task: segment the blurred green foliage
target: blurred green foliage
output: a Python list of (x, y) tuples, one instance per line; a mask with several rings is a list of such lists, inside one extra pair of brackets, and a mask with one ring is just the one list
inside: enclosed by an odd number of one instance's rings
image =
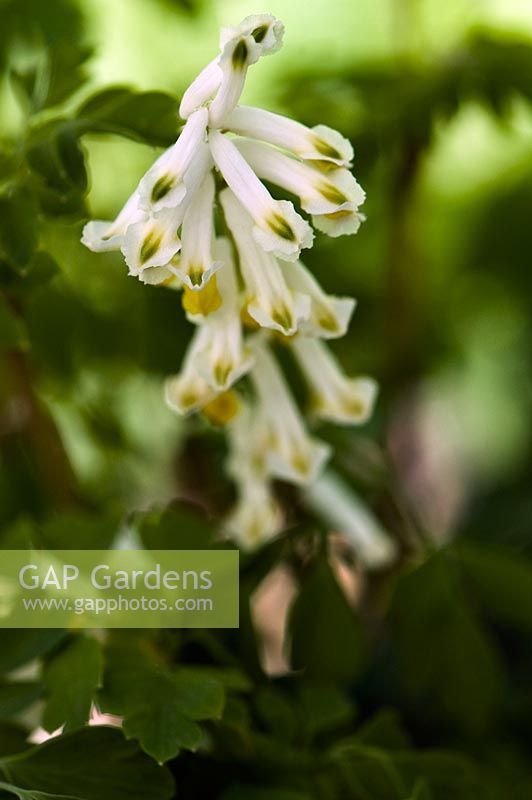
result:
[[(333, 541), (286, 487), (278, 486), (295, 523), (286, 534), (253, 555), (242, 555), (240, 631), (112, 632), (105, 640), (65, 631), (1, 631), (0, 637), (0, 796), (37, 800), (55, 797), (102, 800), (210, 797), (226, 800), (448, 800), (524, 800), (531, 796), (532, 643), (531, 350), (532, 46), (525, 32), (467, 25), (466, 3), (450, 2), (460, 21), (436, 46), (424, 44), (433, 3), (345, 4), (327, 3), (331, 16), (393, 31), (388, 49), (335, 29), (341, 57), (321, 58), (330, 48), (329, 33), (299, 27), (300, 43), (310, 36), (317, 49), (314, 66), (297, 52), (251, 91), (307, 123), (337, 126), (355, 145), (357, 175), (367, 191), (367, 222), (356, 238), (319, 241), (308, 262), (332, 293), (357, 295), (359, 305), (352, 331), (336, 348), (347, 369), (378, 374), (382, 398), (376, 418), (365, 432), (320, 430), (336, 447), (335, 466), (401, 545), (394, 568), (361, 577), (356, 611), (345, 594)], [(162, 405), (162, 376), (176, 370), (190, 334), (174, 293), (131, 281), (114, 253), (95, 258), (78, 244), (81, 226), (87, 215), (112, 216), (158, 148), (178, 135), (178, 93), (199, 65), (187, 56), (214, 46), (213, 4), (163, 1), (108, 4), (109, 24), (93, 25), (104, 4), (66, 0), (1, 0), (0, 5), (0, 387), (0, 547), (111, 547), (120, 531), (133, 529), (147, 547), (216, 547), (217, 521), (233, 499), (223, 472), (224, 437), (200, 421), (184, 429)], [(175, 48), (173, 65), (160, 65), (158, 47), (132, 48), (131, 60), (168, 73), (167, 83), (139, 88), (111, 84), (123, 73), (102, 59), (120, 12), (127, 30), (167, 24), (189, 47)], [(279, 567), (289, 572), (296, 588), (287, 623), (289, 671), (273, 678), (264, 672), (263, 637), (250, 610), (261, 583)], [(124, 719), (122, 730), (86, 726), (92, 704)], [(65, 735), (33, 748), (26, 737), (35, 726), (66, 729)], [(193, 500), (205, 513), (174, 498), (179, 494)], [(523, 19), (532, 32), (532, 16), (524, 3)], [(102, 62), (113, 74), (101, 81)], [(352, 560), (339, 561), (353, 575)]]

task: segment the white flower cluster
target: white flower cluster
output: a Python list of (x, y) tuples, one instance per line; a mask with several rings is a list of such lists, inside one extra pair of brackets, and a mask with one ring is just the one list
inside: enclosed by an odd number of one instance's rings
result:
[[(315, 228), (333, 237), (357, 232), (363, 218), (358, 209), (366, 196), (350, 171), (353, 148), (339, 133), (321, 124), (311, 129), (289, 118), (260, 109), (238, 105), (249, 66), (282, 47), (283, 23), (267, 13), (247, 17), (239, 26), (222, 29), (219, 55), (203, 69), (184, 94), (179, 111), (185, 123), (178, 140), (156, 160), (114, 221), (90, 221), (84, 228), (82, 242), (93, 251), (121, 250), (131, 274), (147, 284), (163, 284), (183, 290), (183, 305), (196, 330), (179, 374), (167, 380), (166, 397), (170, 406), (182, 415), (201, 410), (212, 420), (226, 423), (232, 451), (228, 467), (238, 486), (239, 500), (227, 526), (244, 546), (254, 546), (278, 531), (281, 517), (272, 495), (271, 480), (278, 478), (306, 486), (315, 480), (329, 455), (328, 446), (311, 437), (268, 343), (274, 334), (288, 344), (308, 384), (316, 417), (350, 425), (364, 422), (370, 414), (377, 388), (370, 378), (348, 378), (322, 340), (341, 336), (346, 332), (356, 301), (327, 295), (299, 258), (302, 249), (312, 247)], [(278, 186), (299, 199), (300, 208), (310, 216), (312, 225), (287, 201), (274, 198), (262, 181)], [(245, 374), (249, 374), (254, 396), (245, 400), (230, 389)], [(215, 231), (215, 207), (223, 212), (223, 230)]]

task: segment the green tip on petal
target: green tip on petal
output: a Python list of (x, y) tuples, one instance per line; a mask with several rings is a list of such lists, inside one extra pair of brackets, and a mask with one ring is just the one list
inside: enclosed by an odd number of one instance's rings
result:
[(334, 315), (324, 312), (319, 315), (318, 319), (318, 323), (321, 328), (331, 333), (337, 332), (339, 329), (338, 322)]
[(174, 178), (170, 175), (161, 175), (153, 186), (151, 194), (151, 199), (154, 204), (167, 195), (174, 185)]
[(289, 310), (285, 307), (281, 307), (276, 309), (272, 312), (272, 320), (281, 327), (284, 331), (288, 331), (292, 330), (293, 326), (293, 320), (292, 315)]
[(248, 56), (249, 55), (248, 48), (246, 43), (243, 39), (238, 42), (235, 48), (232, 55), (232, 63), (235, 70), (243, 69), (247, 62)]
[(157, 252), (160, 246), (162, 239), (162, 234), (153, 230), (148, 233), (143, 242), (140, 249), (140, 263), (144, 264), (152, 258)]
[(253, 30), (251, 34), (254, 39), (257, 43), (261, 43), (265, 37), (268, 31), (268, 25), (261, 25)]
[(348, 201), (348, 198), (336, 187), (332, 184), (325, 181), (319, 184), (318, 190), (323, 197), (330, 202), (339, 205), (344, 203)]
[(274, 213), (268, 220), (268, 225), (275, 234), (288, 241), (296, 242), (296, 236), (292, 228), (280, 214)]
[(319, 137), (314, 137), (313, 143), (316, 150), (322, 155), (328, 158), (339, 160), (342, 160), (342, 155), (337, 149), (332, 146), (327, 142)]
[(232, 365), (228, 362), (221, 362), (216, 365), (214, 371), (214, 376), (218, 386), (225, 386), (227, 382), (232, 369)]

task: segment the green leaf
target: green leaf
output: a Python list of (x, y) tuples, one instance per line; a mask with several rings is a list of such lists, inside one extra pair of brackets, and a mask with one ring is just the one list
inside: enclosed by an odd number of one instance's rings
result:
[(261, 787), (248, 784), (236, 784), (228, 789), (222, 796), (222, 800), (311, 800), (315, 796), (288, 788), (276, 787)]
[(25, 664), (49, 651), (66, 636), (66, 631), (57, 629), (0, 629), (0, 672), (7, 672)]
[(324, 680), (351, 681), (357, 676), (363, 662), (365, 646), (360, 622), (347, 601), (335, 578), (325, 553), (320, 553), (307, 568), (302, 578), (300, 588), (290, 613), (291, 651), (291, 660), (293, 669), (304, 669), (307, 676)]
[(217, 684), (221, 684), (228, 692), (241, 692), (246, 693), (252, 690), (253, 684), (247, 675), (239, 669), (228, 667), (215, 667), (199, 665), (195, 665), (192, 671), (195, 676), (213, 679)]
[(128, 738), (134, 738), (138, 740), (144, 751), (161, 763), (175, 757), (181, 749), (196, 750), (202, 739), (202, 731), (199, 725), (185, 717), (179, 710), (179, 704), (172, 694), (172, 685), (159, 682), (151, 686), (151, 696), (145, 700), (145, 705), (129, 714), (124, 721), (123, 729)]
[(390, 754), (376, 748), (348, 745), (340, 745), (332, 752), (333, 759), (337, 766), (344, 788), (344, 792), (350, 792), (349, 796), (362, 800), (403, 800), (407, 793), (406, 785)]
[(408, 798), (408, 800), (432, 800), (432, 794), (425, 780), (422, 779), (417, 781), (413, 789)]
[(456, 549), (457, 556), (469, 586), (491, 618), (528, 633), (532, 633), (532, 564), (529, 559), (512, 554), (501, 548), (493, 548), (484, 544), (478, 545), (467, 542), (461, 542)]
[(197, 674), (191, 669), (183, 669), (174, 673), (158, 663), (148, 644), (128, 637), (122, 637), (111, 643), (107, 650), (104, 684), (100, 697), (100, 708), (124, 716), (124, 731), (127, 736), (137, 738), (143, 749), (161, 763), (175, 757), (181, 748), (195, 750), (203, 738), (202, 728), (196, 724), (196, 720), (219, 719), (223, 713), (224, 699), (223, 685), (211, 677)]
[(4, 349), (27, 350), (29, 343), (28, 336), (22, 318), (17, 315), (0, 296), (0, 350)]
[(93, 95), (78, 108), (76, 116), (84, 132), (99, 132), (115, 134), (157, 146), (168, 146), (176, 140), (178, 134), (179, 118), (179, 100), (171, 95), (158, 91), (137, 92), (127, 87), (118, 86), (103, 90)]
[(37, 204), (34, 193), (27, 187), (18, 186), (0, 196), (0, 252), (17, 270), (25, 266), (30, 260), (37, 245), (39, 224)]
[(202, 549), (212, 547), (215, 529), (202, 510), (190, 503), (179, 501), (163, 512), (159, 511), (150, 512), (140, 518), (139, 531), (144, 544), (149, 549)]
[(314, 736), (348, 722), (353, 718), (355, 710), (354, 705), (348, 696), (341, 688), (330, 683), (304, 681), (299, 690), (299, 697), (303, 714), (303, 723), (310, 736)]
[(32, 746), (28, 741), (29, 731), (18, 724), (12, 722), (0, 721), (0, 757), (16, 754), (28, 749)]
[(266, 685), (257, 688), (254, 694), (254, 701), (255, 711), (266, 728), (271, 733), (281, 742), (293, 742), (296, 736), (298, 723), (295, 712), (294, 704), (289, 696), (273, 685)]
[(19, 798), (19, 800), (80, 800), (71, 795), (67, 795), (44, 792), (31, 789), (31, 790), (22, 789), (11, 784), (0, 781), (0, 789), (8, 792)]
[(0, 681), (0, 717), (5, 718), (16, 714), (30, 705), (42, 696), (42, 687), (39, 683), (30, 681)]
[(85, 725), (88, 721), (92, 704), (96, 691), (100, 687), (103, 663), (100, 645), (93, 637), (77, 634), (63, 648), (46, 662), (42, 678), (48, 699), (44, 708), (42, 724), (45, 729), (52, 732), (64, 725), (67, 732)]
[(21, 287), (25, 294), (48, 284), (53, 277), (59, 273), (59, 266), (53, 257), (48, 253), (44, 251), (36, 251), (27, 268), (22, 274), (23, 279)]
[(399, 750), (408, 748), (410, 745), (410, 741), (406, 731), (403, 727), (398, 713), (395, 709), (385, 708), (380, 710), (362, 726), (357, 732), (356, 737), (358, 741), (370, 746), (382, 748), (388, 750)]
[(85, 164), (85, 155), (79, 139), (82, 132), (76, 122), (60, 118), (50, 120), (33, 128), (28, 139), (26, 153), (29, 166), (37, 180), (37, 185), (40, 191), (40, 201), (47, 213), (54, 214), (80, 212), (84, 209), (82, 198), (87, 189), (88, 179)]
[(116, 729), (105, 727), (89, 727), (76, 732), (52, 739), (44, 744), (14, 756), (0, 759), (0, 774), (15, 787), (83, 800), (165, 800), (173, 796), (174, 788), (173, 783), (167, 771), (142, 754), (134, 744), (125, 740), (121, 732)]
[[(67, 512), (51, 517), (38, 527), (37, 536), (42, 547), (49, 549), (66, 549), (70, 548), (84, 550), (109, 548), (119, 529), (120, 521), (119, 515), (112, 511), (96, 514), (91, 514), (76, 512)], [(73, 547), (73, 534), (75, 534), (75, 547)]]
[[(430, 800), (447, 800), (451, 798), (455, 800), (489, 800), (498, 796), (496, 788), (492, 786), (490, 778), (484, 778), (478, 768), (464, 756), (444, 752), (430, 751), (418, 752), (412, 751), (395, 755), (394, 760), (397, 768), (408, 784), (417, 784), (421, 781), (426, 783), (430, 789)], [(426, 792), (420, 796), (425, 800)]]
[(46, 90), (41, 97), (37, 97), (38, 105), (45, 108), (60, 104), (84, 85), (88, 78), (87, 61), (92, 53), (92, 49), (79, 41), (71, 40), (49, 50), (49, 59), (46, 65)]
[(194, 720), (220, 719), (222, 715), (224, 704), (224, 691), (219, 679), (200, 670), (197, 671), (193, 668), (183, 668), (172, 674), (172, 677), (176, 700), (182, 713)]
[(449, 720), (472, 731), (483, 730), (495, 712), (500, 698), (502, 669), (498, 652), (468, 604), (456, 564), (447, 552), (441, 551), (400, 579), (392, 603), (392, 630), (398, 653), (403, 685), (409, 695), (428, 716), (441, 712)]

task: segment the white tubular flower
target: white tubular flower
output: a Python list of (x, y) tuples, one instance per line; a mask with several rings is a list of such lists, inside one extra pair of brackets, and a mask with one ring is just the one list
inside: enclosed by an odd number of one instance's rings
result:
[(257, 61), (261, 55), (260, 48), (251, 35), (245, 35), (238, 38), (230, 39), (225, 46), (220, 57), (219, 66), (222, 73), (222, 79), (220, 87), (209, 108), (209, 124), (214, 127), (219, 127), (223, 124), (226, 117), (235, 107), (243, 90), (247, 73), (248, 67)]
[(200, 72), (184, 93), (180, 104), (179, 113), (182, 118), (186, 119), (196, 110), (211, 100), (218, 89), (222, 81), (222, 71), (219, 64), (220, 56), (217, 56)]
[(252, 234), (253, 226), (252, 220), (230, 190), (226, 189), (221, 193), (220, 198), (228, 226), (234, 238), (239, 254), (241, 270), (246, 285), (248, 297), (247, 312), (260, 326), (276, 330), (286, 336), (291, 336), (296, 333), (303, 321), (310, 317), (310, 298), (298, 292), (292, 292), (288, 287), (278, 262), (271, 254), (265, 252), (257, 244)]
[(336, 238), (345, 235), (351, 235), (357, 233), (361, 224), (366, 219), (365, 215), (355, 210), (342, 210), (313, 216), (312, 221), (315, 228), (333, 238)]
[(273, 357), (263, 344), (257, 343), (255, 349), (255, 367), (250, 374), (259, 398), (261, 412), (268, 424), (270, 437), (267, 454), (270, 474), (287, 481), (301, 485), (309, 485), (316, 479), (330, 454), (330, 448), (325, 444), (309, 436), (298, 408)]
[(173, 410), (182, 415), (188, 415), (200, 409), (208, 403), (215, 397), (216, 393), (209, 385), (203, 376), (198, 373), (196, 366), (197, 354), (203, 350), (209, 335), (205, 328), (201, 326), (196, 331), (189, 345), (180, 373), (169, 377), (165, 383), (165, 397), (167, 405)]
[(298, 215), (291, 202), (274, 200), (266, 188), (257, 177), (232, 141), (217, 131), (211, 131), (209, 137), (211, 152), (217, 167), (230, 188), (255, 222), (253, 233), (254, 238), (263, 249), (283, 259), (292, 261), (297, 259), (302, 248), (311, 247), (313, 239), (313, 232), (309, 224)]
[(196, 351), (196, 370), (217, 393), (225, 391), (253, 366), (252, 354), (245, 347), (243, 341), (238, 287), (235, 267), (231, 257), (230, 247), (227, 240), (221, 239), (216, 242), (218, 263), (223, 263), (223, 269), (217, 274), (217, 285), (222, 301), (220, 308), (201, 320), (201, 324), (204, 329), (203, 346)]
[(316, 215), (356, 211), (365, 199), (365, 193), (351, 173), (345, 169), (336, 169), (325, 174), (267, 144), (248, 140), (238, 139), (235, 144), (253, 170), (260, 177), (278, 185), (300, 198), (302, 208), (310, 214)]
[(371, 414), (377, 393), (377, 384), (373, 379), (365, 377), (349, 378), (342, 371), (336, 359), (324, 343), (316, 339), (299, 337), (291, 342), (291, 346), (311, 390), (312, 394), (313, 410), (317, 417), (340, 424), (363, 424)]
[(138, 277), (142, 271), (148, 268), (166, 266), (181, 247), (178, 231), (182, 220), (181, 209), (177, 209), (164, 209), (154, 216), (147, 217), (136, 223), (130, 225), (127, 229), (121, 249), (129, 269), (129, 274)]
[(269, 439), (268, 425), (263, 415), (259, 412), (258, 407), (242, 403), (239, 413), (227, 428), (229, 440), (229, 455), (226, 466), (229, 473), (237, 482), (243, 482), (248, 478), (259, 481), (265, 480), (268, 476), (267, 455), (267, 450)]
[(144, 214), (140, 221), (129, 226), (124, 237), (121, 249), (129, 269), (129, 274), (139, 277), (147, 268), (167, 266), (169, 270), (175, 274), (175, 270), (170, 262), (182, 246), (178, 233), (186, 211), (207, 171), (212, 162), (207, 144), (199, 143), (197, 151), (185, 175), (185, 182), (187, 186), (187, 192), (181, 203), (176, 208), (165, 208), (152, 215)]
[(310, 128), (285, 116), (254, 107), (241, 106), (234, 109), (225, 121), (226, 127), (237, 134), (265, 141), (292, 152), (304, 160), (314, 161), (323, 166), (350, 167), (353, 157), (353, 149), (351, 143), (338, 132), (324, 125), (320, 125)]
[[(260, 14), (247, 17), (238, 26), (222, 28), (220, 39), (220, 54), (203, 69), (184, 93), (179, 111), (181, 117), (187, 119), (195, 110), (209, 102), (224, 83), (222, 90), (213, 105), (211, 121), (214, 125), (234, 108), (241, 93), (248, 66), (256, 61), (260, 56), (274, 53), (281, 47), (284, 30), (283, 24), (270, 14)], [(246, 53), (242, 44), (238, 46), (244, 40)]]
[(190, 115), (176, 143), (162, 154), (141, 180), (139, 186), (140, 206), (144, 209), (153, 213), (165, 208), (173, 208), (179, 205), (187, 192), (187, 188), (184, 177), (200, 145), (204, 141), (208, 120), (208, 111), (204, 108), (200, 108)]
[(246, 36), (251, 36), (259, 48), (259, 53), (261, 56), (275, 53), (282, 47), (282, 43), (284, 32), (284, 24), (272, 15), (267, 13), (249, 15), (237, 26), (228, 26), (222, 29), (220, 35), (220, 49), (223, 51), (226, 46), (230, 41)]
[(128, 200), (114, 221), (91, 220), (83, 228), (81, 241), (87, 248), (94, 252), (101, 252), (117, 250), (121, 249), (126, 231), (129, 226), (147, 217), (146, 213), (139, 207), (139, 193), (137, 189)]
[(310, 299), (310, 316), (308, 320), (304, 320), (299, 327), (299, 331), (302, 335), (313, 336), (326, 339), (340, 337), (346, 334), (356, 303), (355, 299), (348, 297), (338, 297), (326, 294), (311, 272), (300, 261), (295, 264), (280, 261), (280, 266), (288, 287), (293, 291), (307, 295)]
[(231, 536), (235, 538), (243, 549), (252, 550), (270, 540), (279, 533), (282, 528), (282, 513), (272, 494), (271, 485), (267, 481), (248, 479), (241, 482), (238, 487), (239, 498), (232, 512), (225, 521), (224, 528)]
[(193, 290), (201, 290), (209, 280), (212, 275), (221, 267), (221, 262), (213, 260), (212, 249), (214, 234), (213, 210), (215, 193), (215, 185), (213, 175), (209, 172), (204, 177), (202, 182), (190, 201), (184, 216), (182, 228), (182, 248), (180, 256), (169, 265), (172, 270), (186, 286)]
[(369, 569), (383, 568), (393, 561), (397, 553), (397, 547), (368, 506), (358, 497), (350, 486), (342, 481), (334, 472), (327, 469), (304, 495), (305, 504), (313, 509), (322, 519), (336, 531), (344, 535), (350, 543), (363, 565)]
[(237, 484), (238, 500), (224, 527), (247, 549), (252, 549), (270, 539), (281, 530), (282, 515), (279, 507), (273, 497), (268, 476), (267, 456), (269, 436), (267, 425), (255, 407), (243, 404), (239, 413), (227, 427), (229, 442), (229, 457), (227, 461), (227, 469)]

